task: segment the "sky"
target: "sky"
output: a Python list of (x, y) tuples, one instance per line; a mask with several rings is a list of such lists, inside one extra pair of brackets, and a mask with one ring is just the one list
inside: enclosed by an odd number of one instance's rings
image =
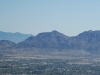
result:
[(9, 32), (21, 32), (21, 33), (37, 35), (38, 33), (45, 32), (50, 32), (54, 30), (56, 30), (68, 36), (75, 36), (85, 31), (92, 30), (100, 30), (100, 0), (0, 0), (0, 31)]

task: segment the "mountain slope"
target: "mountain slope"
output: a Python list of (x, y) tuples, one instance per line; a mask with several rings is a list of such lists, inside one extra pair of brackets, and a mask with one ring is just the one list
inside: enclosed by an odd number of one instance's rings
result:
[(51, 31), (53, 32), (49, 32), (41, 33), (34, 37), (30, 37), (23, 42), (19, 43), (17, 47), (31, 47), (44, 48), (60, 48), (64, 47), (64, 46), (67, 41), (67, 39), (70, 37), (63, 35), (65, 34), (60, 33), (56, 31)]
[(23, 41), (29, 37), (33, 35), (27, 34), (23, 34), (16, 32), (18, 33), (5, 32), (0, 31), (0, 40), (8, 40), (12, 41), (16, 43), (22, 42)]
[(81, 49), (86, 50), (99, 50), (100, 48), (100, 31), (86, 31), (82, 33), (81, 33), (78, 35), (74, 37), (70, 37), (70, 38), (67, 43), (67, 49), (72, 49), (83, 50)]
[(99, 50), (100, 48), (100, 31), (86, 31), (82, 33), (77, 36), (76, 38), (80, 43), (83, 47), (84, 44), (84, 49), (91, 50)]
[(1, 40), (0, 43), (0, 48), (4, 48), (8, 47), (16, 45), (14, 44), (16, 43), (6, 40)]

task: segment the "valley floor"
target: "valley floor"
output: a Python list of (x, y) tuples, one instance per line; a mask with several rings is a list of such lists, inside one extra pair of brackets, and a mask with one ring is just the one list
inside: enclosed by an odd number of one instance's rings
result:
[(41, 50), (18, 50), (20, 51), (15, 50), (11, 51), (7, 50), (3, 51), (5, 50), (0, 50), (0, 75), (100, 75), (100, 56), (98, 55), (93, 54), (95, 55), (93, 55), (90, 53), (83, 50), (79, 51), (81, 50), (70, 50), (68, 51), (64, 50), (66, 51), (62, 50), (64, 51), (52, 50), (53, 51), (46, 50), (42, 51), (44, 50), (39, 51)]

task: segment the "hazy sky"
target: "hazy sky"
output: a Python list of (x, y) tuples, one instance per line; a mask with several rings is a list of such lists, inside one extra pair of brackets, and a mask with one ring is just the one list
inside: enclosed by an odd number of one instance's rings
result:
[(93, 30), (100, 30), (100, 0), (0, 0), (0, 31), (11, 32), (16, 32), (27, 33), (31, 34), (36, 35), (41, 32), (49, 32), (53, 30), (56, 30), (60, 32), (66, 34), (64, 35), (72, 36), (76, 35), (84, 31)]

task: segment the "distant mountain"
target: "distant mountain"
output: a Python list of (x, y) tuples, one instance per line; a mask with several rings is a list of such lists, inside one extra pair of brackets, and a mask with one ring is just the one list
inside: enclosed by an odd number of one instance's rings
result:
[(0, 40), (8, 40), (12, 41), (16, 43), (22, 42), (23, 41), (29, 37), (33, 35), (29, 34), (23, 34), (18, 32), (14, 33), (8, 32), (4, 32), (0, 31)]
[(0, 43), (0, 49), (3, 48), (10, 47), (14, 45), (15, 45), (15, 43), (7, 40), (1, 40)]
[(96, 50), (100, 50), (100, 31), (86, 31), (82, 33), (81, 33), (78, 35), (73, 37), (69, 37), (63, 34), (58, 32), (59, 31), (53, 31), (51, 32), (39, 33), (37, 36), (33, 37), (32, 36), (27, 39), (24, 41), (16, 45), (17, 48), (30, 48), (34, 47), (39, 48), (51, 48), (62, 49), (77, 50), (86, 50), (91, 51)]

